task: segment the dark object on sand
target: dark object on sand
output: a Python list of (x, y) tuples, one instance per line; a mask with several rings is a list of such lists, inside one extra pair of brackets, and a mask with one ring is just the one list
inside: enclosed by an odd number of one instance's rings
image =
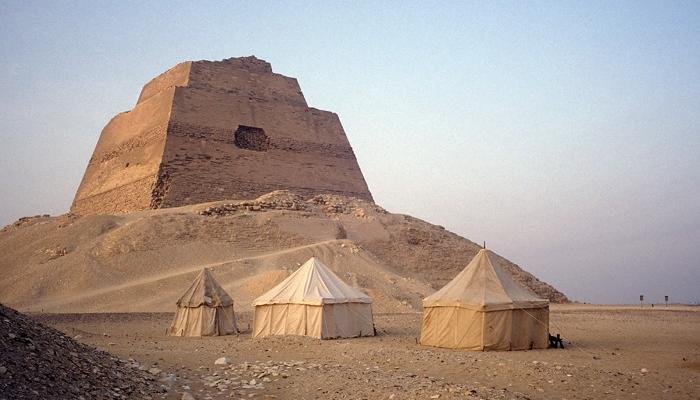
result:
[(549, 337), (549, 348), (558, 348), (558, 347), (563, 349), (564, 347), (563, 339), (560, 337), (560, 333), (555, 336), (554, 336), (550, 334)]

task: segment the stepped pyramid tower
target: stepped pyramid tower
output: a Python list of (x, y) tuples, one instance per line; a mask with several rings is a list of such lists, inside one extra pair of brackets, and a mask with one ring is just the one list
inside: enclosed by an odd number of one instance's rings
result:
[(72, 204), (71, 212), (79, 214), (125, 213), (138, 210), (179, 206), (226, 199), (251, 199), (274, 190), (286, 189), (307, 197), (322, 193), (333, 193), (373, 201), (372, 197), (339, 119), (335, 113), (308, 107), (297, 80), (273, 72), (270, 63), (252, 56), (215, 61), (182, 62), (145, 84), (133, 109), (116, 115), (103, 130)]

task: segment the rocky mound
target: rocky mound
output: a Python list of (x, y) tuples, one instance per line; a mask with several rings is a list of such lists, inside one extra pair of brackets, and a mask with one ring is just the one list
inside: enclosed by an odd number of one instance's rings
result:
[[(306, 201), (300, 196), (284, 190), (279, 190), (252, 200), (212, 205), (199, 212), (203, 216), (229, 216), (241, 211), (256, 211), (279, 210), (306, 211), (316, 209), (331, 218), (337, 218), (339, 214), (348, 215), (359, 219), (376, 217), (385, 222), (384, 226), (389, 236), (384, 240), (363, 240), (362, 234), (356, 239), (376, 256), (389, 266), (418, 275), (436, 290), (451, 280), (474, 256), (480, 247), (472, 242), (440, 227), (406, 215), (389, 214), (386, 210), (374, 204), (359, 199), (329, 194), (318, 195)], [(560, 303), (569, 302), (565, 295), (508, 260), (502, 258), (507, 269), (520, 283), (553, 302)], [(347, 233), (343, 225), (339, 224), (335, 239), (347, 239)]]
[(139, 399), (160, 398), (163, 390), (159, 384), (153, 382), (153, 378), (138, 370), (131, 368), (109, 354), (81, 344), (53, 329), (43, 325), (26, 316), (0, 304), (0, 399), (79, 399)]
[[(306, 200), (288, 191), (276, 191), (253, 200), (213, 202), (183, 207), (143, 211), (129, 214), (80, 216), (68, 214), (57, 217), (39, 216), (22, 220), (0, 231), (0, 301), (22, 310), (53, 312), (95, 312), (172, 311), (176, 300), (203, 266), (212, 266), (216, 278), (232, 296), (238, 310), (247, 311), (251, 300), (273, 286), (311, 256), (317, 256), (346, 281), (361, 288), (375, 299), (375, 312), (403, 312), (421, 310), (421, 299), (450, 280), (465, 267), (480, 247), (474, 243), (440, 227), (409, 216), (390, 213), (371, 202), (335, 195), (319, 195)], [(554, 302), (567, 301), (564, 295), (512, 263), (505, 261), (506, 266), (515, 279)]]
[(308, 207), (304, 200), (301, 196), (285, 190), (279, 190), (264, 195), (252, 200), (245, 200), (230, 202), (226, 202), (210, 206), (199, 212), (200, 215), (211, 216), (221, 216), (234, 214), (237, 212), (246, 210), (251, 211), (282, 210), (302, 211), (308, 210)]

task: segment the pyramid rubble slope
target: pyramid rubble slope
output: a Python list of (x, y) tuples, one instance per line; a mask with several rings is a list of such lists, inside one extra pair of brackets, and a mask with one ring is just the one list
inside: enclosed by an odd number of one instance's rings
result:
[[(319, 257), (344, 281), (370, 295), (378, 312), (400, 312), (421, 309), (421, 300), (455, 277), (480, 248), (476, 244), (442, 228), (408, 216), (389, 213), (375, 204), (363, 200), (334, 195), (320, 195), (307, 199), (288, 191), (277, 191), (252, 200), (230, 200), (166, 209), (140, 211), (128, 214), (76, 216), (69, 214), (56, 217), (41, 216), (21, 220), (0, 230), (0, 300), (20, 310), (76, 312), (101, 311), (172, 311), (172, 306), (204, 266), (211, 267), (216, 273), (217, 280), (240, 307), (249, 307), (252, 300), (277, 284), (312, 256)], [(553, 302), (567, 301), (564, 295), (507, 260), (496, 256), (516, 281)]]

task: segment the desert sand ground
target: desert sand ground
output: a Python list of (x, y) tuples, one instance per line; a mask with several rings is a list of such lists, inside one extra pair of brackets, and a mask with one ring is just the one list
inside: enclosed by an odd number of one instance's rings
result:
[[(278, 337), (252, 340), (249, 335), (250, 311), (241, 309), (236, 316), (244, 333), (236, 336), (201, 338), (176, 338), (163, 335), (173, 316), (169, 313), (35, 314), (36, 318), (85, 343), (110, 352), (124, 359), (132, 359), (131, 366), (152, 370), (169, 389), (168, 398), (180, 400), (186, 391), (196, 399), (428, 399), (432, 398), (579, 399), (694, 399), (700, 398), (700, 308), (679, 306), (641, 310), (634, 306), (552, 305), (550, 331), (562, 333), (568, 344), (566, 349), (555, 349), (511, 352), (472, 352), (424, 347), (417, 344), (421, 313), (375, 314), (375, 323), (381, 334), (376, 337), (335, 340), (317, 340), (301, 337)], [(213, 363), (219, 357), (228, 357), (231, 364), (220, 366)]]

